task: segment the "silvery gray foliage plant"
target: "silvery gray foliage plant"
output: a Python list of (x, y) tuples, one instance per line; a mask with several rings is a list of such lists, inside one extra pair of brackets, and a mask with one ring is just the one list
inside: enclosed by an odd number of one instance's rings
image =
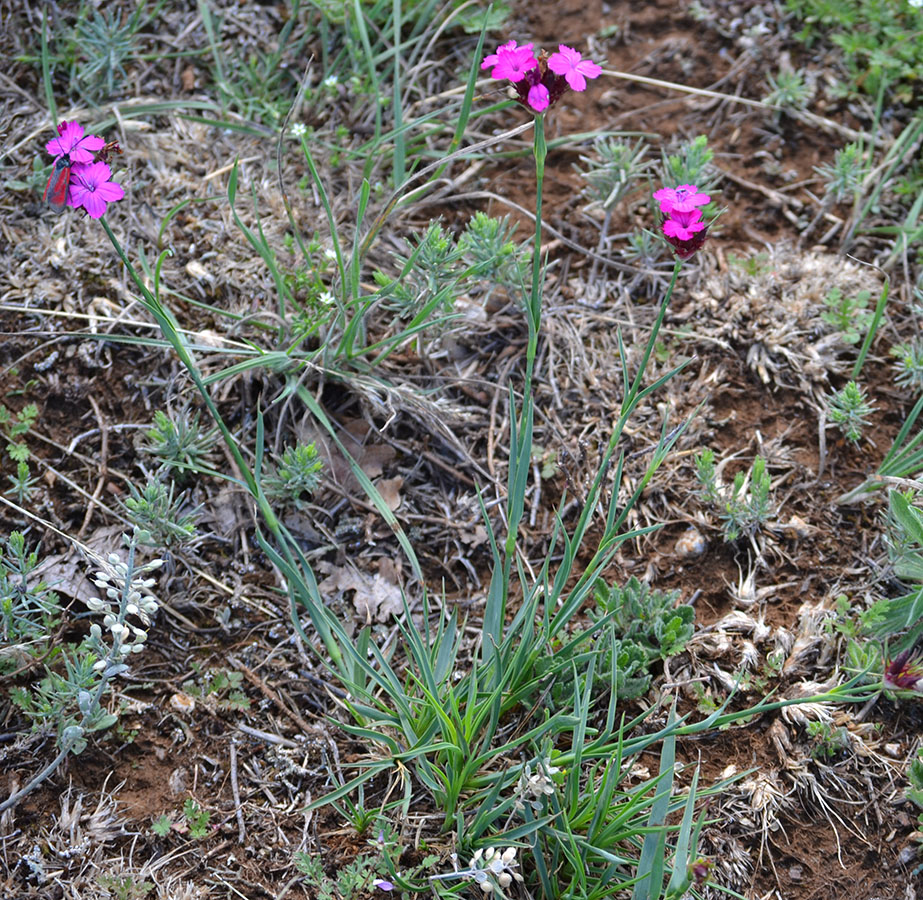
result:
[(92, 579), (103, 596), (88, 599), (87, 605), (91, 612), (102, 615), (102, 625), (95, 621), (90, 627), (89, 635), (74, 649), (62, 648), (60, 656), (64, 671), (47, 669), (44, 678), (32, 690), (16, 689), (11, 692), (12, 699), (31, 718), (35, 729), (57, 731), (58, 755), (24, 787), (0, 803), (0, 813), (12, 807), (51, 776), (69, 753), (79, 754), (86, 748), (88, 733), (112, 727), (118, 716), (107, 711), (103, 703), (107, 689), (112, 679), (128, 670), (127, 659), (143, 651), (148, 629), (159, 605), (151, 592), (156, 580), (148, 575), (159, 568), (163, 561), (157, 558), (141, 565), (136, 562), (137, 545), (144, 542), (146, 535), (136, 528), (131, 537), (122, 536), (128, 550), (126, 561), (113, 552), (106, 560), (97, 559), (101, 566)]
[(430, 881), (449, 879), (469, 879), (474, 881), (484, 895), (492, 895), (502, 899), (505, 898), (504, 890), (510, 887), (514, 881), (520, 883), (525, 879), (517, 870), (519, 866), (516, 856), (516, 847), (507, 847), (504, 851), (491, 846), (485, 849), (480, 848), (475, 851), (466, 869), (458, 869), (453, 872), (430, 876)]

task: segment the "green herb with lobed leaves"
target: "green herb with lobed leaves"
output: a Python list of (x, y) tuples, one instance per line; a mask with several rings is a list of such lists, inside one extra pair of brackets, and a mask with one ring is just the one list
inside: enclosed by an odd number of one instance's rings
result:
[(919, 39), (923, 23), (923, 9), (911, 2), (882, 3), (877, 0), (786, 0), (786, 8), (795, 14), (803, 25), (798, 37), (809, 47), (819, 40), (829, 40), (842, 51), (849, 75), (849, 83), (840, 86), (840, 93), (847, 95), (863, 93), (875, 96), (885, 87), (900, 102), (911, 102), (914, 86), (923, 71), (923, 46)]
[(183, 690), (190, 696), (202, 701), (212, 709), (231, 711), (242, 711), (250, 708), (250, 701), (241, 689), (243, 677), (241, 672), (220, 668), (212, 668), (202, 671), (200, 666), (193, 663), (193, 668), (197, 673), (198, 677), (183, 682)]
[(821, 314), (821, 318), (838, 332), (846, 343), (854, 344), (859, 342), (870, 326), (874, 314), (868, 307), (871, 294), (868, 290), (862, 290), (854, 297), (847, 296), (837, 287), (833, 287), (823, 301), (827, 309)]
[(188, 798), (184, 801), (183, 812), (186, 825), (190, 837), (196, 840), (200, 840), (208, 836), (211, 830), (211, 812), (202, 808), (193, 798)]
[(38, 406), (30, 402), (18, 413), (11, 412), (5, 405), (0, 404), (0, 433), (7, 443), (6, 450), (9, 459), (16, 465), (15, 474), (7, 476), (10, 486), (6, 492), (12, 494), (20, 505), (29, 501), (35, 493), (38, 478), (32, 475), (29, 463), (31, 454), (28, 446), (22, 439), (30, 430), (38, 417)]

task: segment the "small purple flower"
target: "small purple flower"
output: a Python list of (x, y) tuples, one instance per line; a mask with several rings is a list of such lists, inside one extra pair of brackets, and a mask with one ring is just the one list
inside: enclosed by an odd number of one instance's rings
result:
[(663, 232), (668, 237), (674, 237), (681, 241), (688, 241), (692, 239), (694, 234), (703, 230), (708, 226), (701, 220), (701, 211), (696, 209), (688, 211), (681, 211), (674, 208), (668, 217), (663, 221)]
[(707, 205), (711, 200), (710, 196), (699, 192), (696, 186), (687, 184), (674, 188), (663, 188), (654, 193), (654, 199), (659, 201), (661, 212), (665, 215), (670, 215), (672, 211), (677, 210), (688, 213), (698, 207)]
[(515, 83), (523, 79), (528, 71), (538, 67), (539, 63), (532, 52), (533, 46), (532, 42), (518, 47), (516, 40), (512, 40), (499, 47), (497, 53), (488, 55), (481, 64), (482, 69), (493, 67), (491, 78), (498, 80), (509, 80)]
[(886, 666), (883, 679), (885, 687), (895, 690), (911, 690), (923, 693), (923, 658), (919, 652), (911, 648), (901, 652)]
[(499, 47), (496, 53), (486, 56), (481, 65), (482, 69), (492, 68), (491, 77), (500, 80), (510, 80), (517, 94), (517, 100), (533, 112), (543, 112), (557, 101), (568, 90), (582, 91), (586, 89), (586, 79), (597, 78), (602, 69), (590, 60), (583, 60), (580, 53), (564, 45), (559, 45), (559, 50), (550, 57), (543, 51), (534, 56), (532, 42), (518, 47), (516, 41), (511, 41)]
[(553, 72), (564, 77), (572, 90), (580, 92), (586, 89), (586, 79), (595, 79), (600, 75), (602, 70), (599, 65), (589, 60), (583, 60), (581, 54), (577, 51), (564, 45), (559, 45), (558, 52), (551, 55), (548, 60), (548, 68)]
[(537, 112), (541, 112), (548, 108), (550, 104), (550, 96), (548, 88), (540, 82), (533, 85), (528, 90), (527, 101), (530, 107)]
[(125, 194), (123, 187), (115, 182), (111, 181), (111, 169), (105, 162), (95, 162), (87, 165), (76, 165), (72, 167), (68, 199), (68, 205), (74, 208), (83, 207), (91, 218), (99, 218), (106, 212), (107, 204), (122, 199)]
[(663, 217), (661, 228), (662, 233), (680, 259), (688, 259), (703, 246), (707, 236), (708, 225), (701, 219), (701, 210), (697, 208), (710, 202), (710, 196), (700, 193), (695, 185), (682, 185), (676, 188), (663, 188), (655, 192), (653, 196), (660, 204), (660, 210)]
[(77, 122), (61, 122), (58, 127), (59, 136), (47, 142), (46, 151), (54, 157), (69, 156), (72, 164), (88, 164), (94, 162), (94, 152), (100, 150), (105, 146), (105, 142), (101, 137), (94, 135), (84, 135), (84, 128)]
[(395, 890), (395, 885), (391, 882), (386, 880), (380, 879), (373, 879), (373, 885), (383, 891), (389, 892)]

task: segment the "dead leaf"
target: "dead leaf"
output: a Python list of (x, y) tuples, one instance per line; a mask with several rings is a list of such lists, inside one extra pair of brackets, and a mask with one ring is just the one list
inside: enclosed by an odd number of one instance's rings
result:
[[(65, 553), (46, 556), (42, 561), (29, 575), (29, 584), (34, 585), (39, 580), (43, 581), (53, 590), (63, 597), (69, 597), (84, 602), (91, 597), (98, 595), (99, 591), (90, 580), (90, 576), (99, 568), (98, 564), (88, 559), (72, 544)], [(121, 538), (125, 527), (120, 525), (110, 525), (98, 528), (84, 540), (84, 544), (101, 558), (106, 559), (111, 553), (123, 550)]]
[(477, 524), (473, 531), (464, 531), (460, 533), (460, 540), (473, 549), (486, 542), (488, 538), (488, 534), (486, 529), (483, 524)]
[[(396, 451), (390, 445), (381, 443), (377, 432), (365, 420), (351, 419), (345, 421), (339, 436), (343, 445), (365, 475), (370, 479), (380, 477), (396, 455)], [(324, 462), (324, 473), (336, 484), (349, 493), (361, 492), (361, 488), (348, 462), (324, 429), (314, 422), (306, 422), (298, 431), (298, 440), (302, 443), (314, 443), (319, 455)]]
[(348, 566), (331, 568), (331, 574), (317, 586), (322, 593), (354, 591), (352, 603), (359, 616), (367, 625), (375, 621), (383, 624), (392, 616), (399, 616), (403, 611), (402, 593), (400, 587), (390, 581), (379, 572), (373, 575), (366, 574)]
[(393, 512), (399, 508), (402, 502), (402, 498), (400, 494), (400, 490), (403, 484), (403, 478), (399, 476), (388, 479), (381, 479), (375, 483), (377, 488), (389, 510)]

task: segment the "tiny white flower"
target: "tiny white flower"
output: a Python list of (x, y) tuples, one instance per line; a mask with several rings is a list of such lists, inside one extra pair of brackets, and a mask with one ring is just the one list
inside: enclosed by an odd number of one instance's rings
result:
[(290, 127), (290, 132), (293, 137), (300, 139), (307, 133), (307, 128), (305, 124), (301, 122), (296, 122)]
[(334, 74), (329, 76), (323, 80), (323, 85), (327, 88), (335, 88), (338, 84), (338, 77)]

